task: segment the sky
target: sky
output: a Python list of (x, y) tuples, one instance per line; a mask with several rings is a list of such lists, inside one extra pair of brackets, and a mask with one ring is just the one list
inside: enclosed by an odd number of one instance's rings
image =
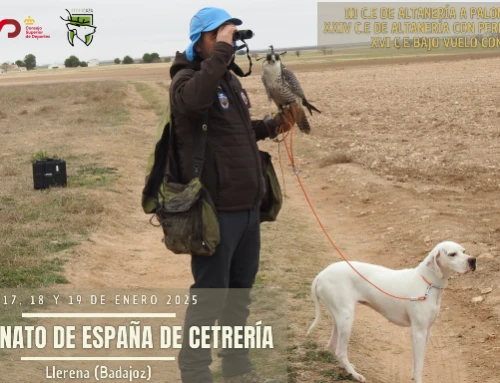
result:
[[(134, 58), (142, 58), (143, 54), (156, 52), (161, 56), (173, 56), (177, 50), (182, 51), (189, 45), (189, 24), (192, 17), (199, 9), (210, 6), (224, 8), (234, 17), (240, 18), (243, 22), (239, 29), (252, 29), (255, 35), (253, 39), (247, 41), (250, 49), (258, 50), (267, 49), (272, 44), (278, 51), (282, 48), (352, 42), (360, 38), (370, 41), (367, 35), (361, 36), (333, 36), (323, 35), (325, 21), (343, 21), (342, 6), (334, 6), (334, 3), (357, 7), (369, 6), (380, 1), (349, 2), (329, 2), (327, 15), (323, 11), (318, 17), (318, 1), (308, 0), (166, 0), (26, 0), (18, 1), (0, 0), (0, 19), (16, 19), (21, 23), (22, 32), (17, 38), (8, 38), (7, 33), (12, 30), (12, 26), (5, 26), (0, 33), (0, 63), (11, 62), (22, 59), (28, 54), (35, 54), (38, 65), (61, 64), (71, 55), (76, 55), (82, 62), (94, 59), (106, 61), (130, 55)], [(66, 8), (73, 12), (74, 8), (92, 9), (96, 31), (92, 43), (88, 46), (76, 39), (73, 47), (68, 41), (66, 23), (60, 19), (69, 17)], [(34, 20), (33, 26), (41, 27), (44, 35), (49, 35), (50, 39), (27, 39), (24, 20), (29, 16)], [(441, 1), (428, 1), (424, 3), (416, 3), (422, 6), (435, 6), (448, 4)], [(451, 3), (453, 7), (481, 4), (473, 2), (460, 3)], [(394, 7), (403, 6), (409, 2), (400, 1), (392, 3)], [(491, 7), (497, 3), (482, 4)], [(318, 41), (320, 35), (322, 40)]]
[[(305, 0), (277, 0), (272, 1), (258, 0), (239, 1), (215, 0), (210, 1), (202, 0), (101, 0), (97, 1), (81, 0), (35, 0), (12, 1), (0, 0), (0, 19), (16, 19), (21, 23), (22, 31), (17, 38), (7, 38), (7, 33), (14, 28), (6, 25), (0, 33), (0, 63), (11, 62), (22, 59), (28, 54), (35, 54), (38, 65), (61, 63), (72, 54), (84, 61), (96, 59), (104, 61), (129, 55), (135, 58), (142, 58), (143, 54), (156, 52), (163, 56), (173, 56), (177, 50), (182, 51), (189, 45), (189, 24), (192, 17), (199, 9), (209, 6), (224, 8), (234, 17), (240, 18), (243, 22), (239, 29), (252, 29), (256, 35), (248, 42), (250, 49), (266, 49), (270, 44), (276, 47), (317, 45), (317, 2)], [(93, 9), (94, 24), (97, 28), (92, 43), (88, 46), (76, 39), (73, 47), (68, 41), (66, 23), (60, 19), (69, 17), (66, 9), (72, 10), (74, 8)], [(50, 35), (50, 39), (27, 39), (24, 20), (30, 16), (34, 21), (33, 26), (42, 27), (43, 35)]]

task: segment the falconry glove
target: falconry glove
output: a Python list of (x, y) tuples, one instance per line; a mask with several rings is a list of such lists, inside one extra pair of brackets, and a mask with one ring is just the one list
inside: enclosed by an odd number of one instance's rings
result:
[(300, 115), (300, 112), (297, 107), (297, 103), (293, 103), (283, 108), (279, 113), (273, 115), (269, 115), (264, 118), (264, 121), (269, 131), (269, 138), (275, 138), (279, 134), (283, 132), (287, 132), (294, 126)]

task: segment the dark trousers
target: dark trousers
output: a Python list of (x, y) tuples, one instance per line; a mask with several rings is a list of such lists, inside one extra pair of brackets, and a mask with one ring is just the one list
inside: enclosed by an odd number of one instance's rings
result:
[[(221, 241), (214, 255), (210, 256), (192, 256), (192, 272), (195, 281), (190, 290), (192, 296), (196, 295), (196, 299), (192, 299), (187, 311), (183, 331), (183, 345), (179, 355), (178, 361), (183, 383), (212, 383), (213, 379), (209, 367), (212, 362), (211, 348), (191, 348), (189, 344), (189, 330), (191, 326), (213, 326), (217, 319), (220, 326), (245, 326), (249, 315), (250, 295), (250, 290), (254, 283), (258, 270), (260, 251), (260, 222), (259, 209), (234, 212), (218, 212), (220, 227)], [(243, 374), (253, 369), (248, 356), (248, 349), (229, 349), (223, 349), (219, 355), (222, 359), (222, 375), (227, 377)]]

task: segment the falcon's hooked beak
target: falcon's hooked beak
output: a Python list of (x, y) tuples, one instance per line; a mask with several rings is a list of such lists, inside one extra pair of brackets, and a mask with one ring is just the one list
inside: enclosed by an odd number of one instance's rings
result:
[(286, 54), (286, 51), (282, 53), (276, 53), (275, 54), (274, 49), (272, 45), (270, 46), (271, 50), (271, 53), (268, 53), (265, 57), (261, 57), (256, 59), (258, 61), (265, 58), (265, 60), (264, 64), (269, 64), (273, 65), (277, 63), (281, 59), (280, 56)]

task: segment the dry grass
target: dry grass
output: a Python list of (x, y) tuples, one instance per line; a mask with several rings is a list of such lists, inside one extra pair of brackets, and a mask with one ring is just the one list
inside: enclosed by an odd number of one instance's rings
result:
[(153, 88), (149, 84), (142, 82), (136, 82), (132, 84), (134, 85), (137, 91), (143, 98), (147, 103), (146, 109), (153, 109), (158, 116), (162, 116), (165, 110), (165, 107), (167, 100), (160, 100), (157, 94)]
[(60, 273), (62, 266), (66, 258), (62, 252), (67, 250), (78, 244), (97, 223), (98, 214), (103, 213), (103, 206), (96, 200), (89, 196), (81, 195), (77, 190), (67, 189), (58, 189), (36, 192), (19, 187), (10, 195), (3, 195), (0, 199), (0, 217), (5, 224), (0, 230), (0, 236), (5, 239), (0, 243), (0, 252), (2, 256), (0, 260), (0, 287), (34, 287), (66, 282), (64, 278)]
[(318, 165), (321, 169), (322, 168), (336, 164), (339, 164), (348, 163), (352, 162), (352, 158), (346, 153), (342, 152), (335, 152), (325, 157), (323, 157), (319, 160)]
[(35, 114), (40, 115), (45, 115), (49, 113), (54, 112), (56, 109), (57, 108), (53, 105), (44, 105), (35, 111)]
[(19, 173), (19, 169), (14, 166), (15, 165), (10, 164), (9, 165), (5, 165), (0, 168), (0, 176), (4, 177), (17, 176)]
[[(124, 83), (110, 81), (106, 82), (93, 82), (20, 86), (7, 87), (0, 97), (2, 101), (0, 114), (0, 118), (9, 118), (9, 125), (16, 126), (17, 131), (25, 131), (30, 125), (33, 131), (32, 122), (24, 117), (32, 114), (43, 119), (38, 122), (43, 126), (53, 125), (66, 128), (61, 131), (63, 134), (74, 128), (72, 125), (78, 117), (84, 118), (81, 127), (85, 128), (90, 126), (94, 127), (98, 123), (102, 126), (118, 126), (129, 120), (128, 112), (124, 105), (123, 100), (126, 95)], [(107, 96), (113, 93), (113, 97)]]
[(169, 91), (170, 87), (170, 80), (168, 83), (162, 82), (164, 81), (160, 81), (155, 83), (157, 84), (157, 85), (162, 88), (168, 91)]
[[(0, 123), (0, 127), (7, 139), (2, 147), (2, 164), (0, 172), (3, 181), (0, 185), (0, 233), (0, 288), (37, 287), (67, 282), (62, 274), (62, 266), (71, 255), (71, 249), (85, 239), (98, 225), (101, 215), (105, 213), (105, 207), (97, 191), (112, 184), (117, 178), (116, 169), (100, 162), (102, 157), (99, 153), (85, 154), (88, 150), (92, 151), (94, 140), (108, 142), (115, 131), (106, 128), (120, 125), (129, 117), (124, 105), (126, 92), (124, 84), (113, 82), (90, 83), (5, 87), (0, 95), (0, 105), (8, 111), (9, 125)], [(46, 190), (33, 190), (32, 161), (47, 157), (62, 158), (67, 161), (68, 184), (67, 188), (54, 188)], [(74, 100), (80, 100), (83, 94), (85, 101), (75, 106)], [(32, 115), (38, 116), (37, 125), (33, 125)]]

